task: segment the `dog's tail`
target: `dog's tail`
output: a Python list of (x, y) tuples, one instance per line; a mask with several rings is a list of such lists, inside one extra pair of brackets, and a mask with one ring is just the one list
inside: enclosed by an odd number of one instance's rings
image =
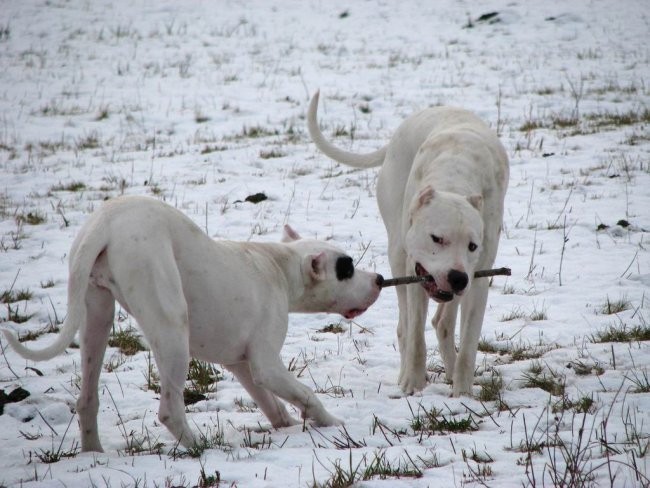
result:
[(62, 353), (72, 342), (80, 326), (87, 321), (87, 310), (85, 300), (92, 268), (97, 258), (106, 247), (108, 238), (108, 233), (106, 224), (91, 218), (82, 229), (72, 246), (70, 254), (70, 273), (68, 285), (68, 312), (63, 325), (57, 337), (53, 343), (41, 349), (31, 349), (24, 346), (14, 332), (6, 329), (2, 330), (6, 339), (15, 351), (24, 358), (34, 361), (42, 361), (51, 359)]
[(359, 154), (348, 152), (338, 148), (326, 140), (319, 127), (317, 118), (317, 114), (319, 98), (319, 91), (317, 91), (312, 98), (309, 107), (307, 116), (309, 133), (313, 141), (316, 145), (325, 155), (338, 162), (346, 165), (358, 168), (367, 168), (379, 166), (383, 163), (388, 146), (385, 146), (378, 150), (367, 154)]

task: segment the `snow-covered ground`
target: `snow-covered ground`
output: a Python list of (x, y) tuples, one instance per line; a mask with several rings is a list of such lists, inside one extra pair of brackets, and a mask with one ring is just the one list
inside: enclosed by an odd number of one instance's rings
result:
[[(66, 315), (67, 251), (80, 225), (103, 200), (123, 193), (153, 195), (182, 210), (215, 238), (276, 242), (286, 222), (306, 236), (330, 240), (361, 260), (359, 266), (389, 275), (385, 231), (375, 203), (376, 171), (356, 171), (330, 162), (309, 142), (304, 117), (309, 96), (320, 87), (322, 129), (342, 147), (362, 152), (380, 147), (408, 114), (430, 105), (451, 104), (474, 110), (498, 131), (511, 159), (511, 178), (497, 266), (511, 266), (512, 276), (493, 279), (477, 363), (476, 398), (450, 398), (431, 326), (427, 328), (430, 382), (422, 393), (404, 398), (396, 385), (399, 360), (396, 345), (397, 302), (394, 290), (388, 288), (370, 310), (352, 323), (328, 314), (292, 316), (282, 358), (300, 380), (316, 390), (329, 412), (346, 421), (345, 429), (302, 427), (274, 430), (233, 377), (226, 372), (206, 400), (188, 406), (190, 422), (213, 440), (222, 434), (221, 442), (195, 458), (181, 453), (157, 418), (158, 396), (147, 388), (148, 352), (127, 356), (109, 347), (100, 384), (100, 433), (106, 453), (76, 453), (79, 436), (74, 407), (80, 384), (78, 348), (44, 364), (24, 361), (1, 341), (0, 387), (7, 395), (20, 386), (31, 393), (26, 400), (6, 404), (0, 419), (0, 486), (216, 486), (217, 470), (223, 486), (346, 486), (347, 480), (363, 486), (648, 486), (650, 467), (650, 296), (650, 10), (645, 0), (572, 2), (468, 1), (156, 1), (3, 0), (0, 11), (0, 322), (22, 335), (50, 328)], [(596, 342), (605, 330), (638, 333), (615, 342)], [(488, 390), (480, 382), (503, 383), (496, 400), (478, 398)], [(414, 430), (426, 412), (441, 425), (429, 430)], [(116, 317), (116, 331), (136, 325), (122, 310)], [(470, 430), (454, 433), (445, 421), (467, 421)], [(257, 205), (244, 199), (258, 191), (270, 197)], [(47, 332), (28, 344), (33, 347), (53, 340)], [(342, 326), (344, 333), (318, 332), (330, 324)], [(140, 453), (125, 449), (143, 441)]]

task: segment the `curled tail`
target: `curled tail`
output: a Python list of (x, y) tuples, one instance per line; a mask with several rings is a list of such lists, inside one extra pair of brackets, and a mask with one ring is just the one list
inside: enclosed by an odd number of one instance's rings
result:
[(73, 244), (70, 254), (70, 273), (68, 285), (68, 312), (63, 325), (57, 337), (53, 343), (41, 349), (31, 349), (24, 346), (14, 332), (6, 329), (1, 330), (5, 337), (14, 350), (22, 357), (34, 361), (42, 361), (51, 359), (62, 353), (72, 342), (80, 326), (85, 325), (87, 317), (87, 312), (85, 299), (92, 268), (98, 256), (104, 249), (107, 243), (106, 225), (98, 225), (97, 219), (92, 219), (83, 227)]
[(378, 150), (370, 153), (362, 154), (357, 154), (340, 149), (335, 146), (326, 140), (319, 127), (317, 117), (317, 113), (319, 97), (319, 91), (317, 91), (312, 98), (309, 107), (307, 116), (309, 133), (313, 141), (316, 145), (325, 155), (338, 162), (346, 165), (358, 168), (369, 168), (379, 166), (383, 163), (388, 146), (385, 146)]

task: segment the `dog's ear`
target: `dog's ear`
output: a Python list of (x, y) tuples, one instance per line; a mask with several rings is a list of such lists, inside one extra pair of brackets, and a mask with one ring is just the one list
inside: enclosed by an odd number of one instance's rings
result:
[(476, 210), (481, 211), (483, 206), (483, 197), (480, 195), (472, 195), (467, 197), (468, 202), (473, 206)]
[(286, 224), (283, 229), (283, 236), (281, 242), (291, 242), (302, 239), (301, 238), (301, 237), (290, 225)]
[(411, 218), (415, 212), (424, 206), (431, 202), (435, 195), (435, 190), (429, 185), (420, 191), (418, 195), (411, 204), (410, 211)]
[(419, 208), (429, 203), (434, 198), (435, 194), (435, 190), (429, 185), (421, 190), (418, 196), (418, 204)]
[(307, 256), (305, 263), (305, 267), (307, 272), (311, 278), (315, 281), (320, 281), (325, 278), (326, 252), (320, 252), (322, 253)]

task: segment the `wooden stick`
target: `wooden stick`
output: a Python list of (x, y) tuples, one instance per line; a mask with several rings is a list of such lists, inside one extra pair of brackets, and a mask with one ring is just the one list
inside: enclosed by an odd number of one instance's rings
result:
[[(381, 285), (382, 288), (393, 286), (396, 286), (422, 282), (433, 281), (433, 277), (430, 275), (420, 275), (418, 276), (412, 276), (384, 279)], [(497, 269), (481, 270), (474, 272), (474, 278), (490, 277), (500, 275), (511, 276), (511, 269), (506, 267), (502, 267)]]

